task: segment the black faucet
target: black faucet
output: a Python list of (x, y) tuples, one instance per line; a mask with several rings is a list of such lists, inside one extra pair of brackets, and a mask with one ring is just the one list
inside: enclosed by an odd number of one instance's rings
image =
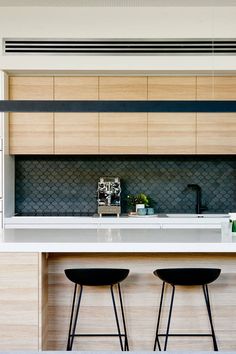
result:
[(187, 187), (192, 189), (195, 190), (196, 190), (196, 214), (200, 214), (204, 211), (208, 209), (207, 208), (206, 206), (202, 206), (202, 200), (201, 202), (202, 196), (202, 192), (201, 187), (197, 184), (188, 184)]

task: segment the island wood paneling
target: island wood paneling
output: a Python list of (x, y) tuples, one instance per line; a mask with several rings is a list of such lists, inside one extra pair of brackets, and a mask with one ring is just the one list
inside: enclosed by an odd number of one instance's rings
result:
[(143, 154), (147, 153), (147, 113), (100, 113), (99, 118), (99, 138), (100, 154)]
[(53, 113), (11, 113), (9, 119), (9, 134), (10, 150), (10, 154), (25, 154), (29, 155), (32, 154), (53, 154), (54, 150), (54, 122)]
[(39, 272), (38, 276), (39, 282), (39, 328), (38, 334), (39, 338), (39, 350), (42, 351), (47, 350), (48, 344), (48, 263), (47, 261), (48, 257), (47, 253), (40, 253), (38, 254), (39, 260)]
[(148, 154), (192, 154), (196, 153), (196, 113), (148, 113)]
[(151, 100), (196, 100), (196, 77), (192, 76), (148, 76), (148, 99)]
[(102, 100), (147, 100), (147, 77), (120, 76), (113, 77), (109, 76), (100, 76), (99, 79), (99, 99)]
[(40, 349), (39, 340), (39, 279), (39, 262), (37, 253), (1, 253), (0, 256), (0, 339), (0, 349), (3, 351), (28, 350), (37, 351)]
[[(209, 286), (213, 318), (219, 349), (223, 351), (236, 351), (236, 334), (236, 270), (235, 255), (207, 254), (115, 254), (49, 254), (49, 275), (48, 342), (48, 350), (66, 350), (66, 345), (73, 292), (73, 284), (65, 277), (64, 269), (72, 267), (118, 267), (131, 269), (127, 279), (122, 282), (122, 289), (130, 348), (133, 351), (152, 351), (155, 334), (157, 315), (157, 307), (159, 303), (162, 282), (154, 276), (153, 272), (156, 268), (173, 267), (214, 267), (223, 269), (219, 279)], [(210, 332), (210, 327), (201, 287), (177, 287), (172, 318), (171, 331), (176, 333), (187, 332), (194, 333), (198, 332), (203, 333)], [(109, 287), (85, 287), (81, 304), (82, 305), (79, 316), (79, 324), (77, 329), (80, 333), (91, 332), (103, 333), (116, 331), (115, 320), (110, 296)], [(168, 350), (177, 351), (195, 350), (213, 351), (211, 338), (200, 338), (189, 337), (185, 338), (169, 338)], [(118, 351), (120, 347), (117, 338), (91, 338), (88, 342), (87, 338), (75, 339), (74, 350), (109, 350)], [(164, 303), (164, 314), (166, 319), (170, 296), (171, 287), (168, 287), (167, 296)], [(163, 332), (166, 328), (166, 321), (163, 317), (160, 325)]]
[(236, 100), (236, 76), (201, 76), (197, 77), (197, 99), (200, 100)]
[(98, 100), (98, 77), (79, 77), (75, 76), (67, 77), (63, 77), (56, 76), (54, 79), (54, 86), (55, 94), (54, 98), (57, 100)]
[(55, 154), (98, 154), (99, 150), (98, 133), (99, 124), (98, 117), (98, 113), (55, 113)]
[(236, 113), (197, 113), (197, 154), (236, 154)]

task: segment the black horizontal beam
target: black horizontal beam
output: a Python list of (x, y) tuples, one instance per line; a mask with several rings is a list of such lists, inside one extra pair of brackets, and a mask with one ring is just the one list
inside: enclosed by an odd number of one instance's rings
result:
[(161, 50), (151, 49), (150, 50), (146, 49), (139, 50), (134, 48), (135, 49), (118, 49), (120, 50), (115, 49), (88, 49), (84, 50), (80, 49), (42, 49), (26, 49), (20, 48), (22, 49), (6, 49), (5, 52), (8, 53), (65, 53), (69, 54), (78, 53), (82, 53), (82, 54), (86, 53), (90, 54), (95, 53), (105, 54), (114, 53), (118, 54), (122, 53), (131, 54), (152, 54), (167, 54), (171, 53), (176, 54), (205, 54), (203, 53), (218, 54), (235, 53), (236, 51), (235, 49), (221, 49), (223, 50), (218, 49), (213, 51), (212, 49), (187, 49), (189, 50), (183, 49), (178, 49), (174, 50), (170, 49)]
[(236, 112), (236, 101), (65, 101), (53, 100), (55, 101), (14, 100), (0, 100), (0, 112), (212, 112), (225, 113)]

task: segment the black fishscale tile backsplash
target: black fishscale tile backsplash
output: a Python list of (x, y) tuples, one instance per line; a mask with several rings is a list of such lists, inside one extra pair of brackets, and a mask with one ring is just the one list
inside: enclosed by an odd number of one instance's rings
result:
[(57, 213), (61, 214), (86, 213), (95, 213), (97, 209), (96, 194), (98, 178), (104, 176), (116, 176), (121, 178), (122, 188), (122, 211), (127, 213), (127, 207), (125, 199), (128, 194), (146, 193), (152, 198), (154, 207), (158, 213), (195, 213), (195, 191), (186, 188), (187, 184), (196, 183), (202, 187), (202, 201), (208, 208), (208, 212), (217, 213), (225, 213), (231, 211), (236, 211), (236, 157), (213, 157), (195, 156), (179, 157), (167, 156), (163, 157), (153, 156), (31, 156), (15, 156), (16, 180), (15, 212), (26, 214), (36, 213), (43, 214)]

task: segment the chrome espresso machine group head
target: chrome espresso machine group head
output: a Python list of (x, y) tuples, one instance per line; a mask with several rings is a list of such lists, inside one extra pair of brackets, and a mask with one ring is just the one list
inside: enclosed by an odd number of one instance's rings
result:
[(115, 214), (119, 216), (121, 212), (121, 190), (120, 179), (117, 177), (102, 177), (99, 179), (97, 192), (98, 198), (97, 197), (98, 203), (98, 213), (101, 217), (104, 214), (111, 214), (109, 215)]

